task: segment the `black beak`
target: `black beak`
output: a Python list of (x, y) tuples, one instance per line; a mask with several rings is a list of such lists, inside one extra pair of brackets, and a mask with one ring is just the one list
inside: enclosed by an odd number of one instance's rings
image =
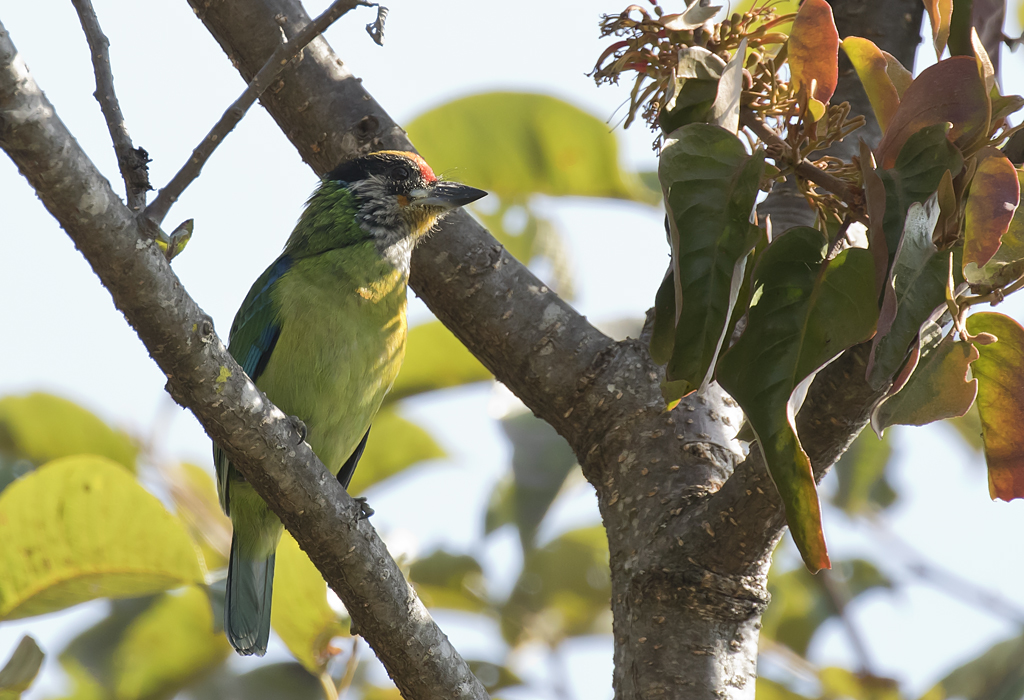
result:
[(410, 192), (411, 204), (422, 206), (434, 206), (449, 209), (457, 208), (478, 200), (487, 195), (486, 191), (455, 182), (443, 181), (438, 181), (430, 187), (417, 189)]

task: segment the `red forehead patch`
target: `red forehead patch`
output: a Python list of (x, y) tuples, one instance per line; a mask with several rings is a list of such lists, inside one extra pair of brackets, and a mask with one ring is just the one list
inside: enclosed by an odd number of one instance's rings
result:
[(405, 155), (414, 161), (418, 165), (425, 180), (429, 182), (433, 182), (437, 180), (435, 175), (431, 168), (422, 157), (417, 154), (406, 151)]

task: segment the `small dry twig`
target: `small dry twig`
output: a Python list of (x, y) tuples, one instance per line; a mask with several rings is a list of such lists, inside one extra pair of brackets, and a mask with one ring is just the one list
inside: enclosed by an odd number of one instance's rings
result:
[[(191, 182), (197, 178), (206, 162), (217, 147), (239, 122), (248, 110), (281, 72), (308, 44), (348, 11), (358, 6), (375, 7), (379, 5), (361, 0), (336, 0), (326, 10), (287, 41), (278, 47), (257, 73), (238, 99), (232, 104), (193, 152), (189, 159), (146, 209), (145, 216), (157, 224), (161, 223), (174, 203)], [(380, 14), (386, 15), (386, 10), (378, 13), (378, 25), (381, 21)], [(380, 27), (381, 36), (384, 28)]]
[(152, 189), (149, 182), (147, 165), (150, 159), (144, 149), (134, 147), (123, 117), (115, 91), (109, 55), (109, 41), (101, 29), (97, 15), (90, 0), (72, 0), (89, 46), (96, 80), (96, 90), (93, 95), (99, 103), (110, 134), (121, 174), (126, 186), (126, 201), (130, 210), (137, 212), (142, 210), (146, 203), (146, 192)]

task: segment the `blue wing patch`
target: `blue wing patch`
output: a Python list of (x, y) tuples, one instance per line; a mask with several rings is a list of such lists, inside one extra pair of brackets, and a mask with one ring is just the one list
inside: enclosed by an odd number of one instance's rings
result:
[[(266, 368), (282, 330), (273, 308), (272, 290), (274, 285), (292, 266), (293, 260), (289, 255), (282, 255), (263, 273), (250, 290), (234, 320), (230, 334), (229, 351), (253, 381), (257, 381)], [(214, 444), (214, 460), (218, 477), (218, 488), (222, 507), (226, 514), (230, 514), (229, 481), (240, 478), (221, 449)]]

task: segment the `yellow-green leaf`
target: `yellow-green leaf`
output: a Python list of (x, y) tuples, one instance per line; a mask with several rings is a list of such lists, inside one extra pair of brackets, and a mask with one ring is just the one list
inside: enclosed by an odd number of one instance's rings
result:
[(900, 99), (896, 89), (888, 74), (888, 62), (880, 49), (868, 39), (850, 36), (843, 40), (841, 45), (854, 67), (868, 97), (873, 111), (883, 133), (899, 106)]
[(183, 463), (165, 470), (164, 475), (177, 512), (200, 551), (205, 571), (213, 571), (226, 567), (232, 532), (230, 520), (222, 511), (213, 478), (207, 470), (193, 464)]
[(412, 327), (408, 334), (406, 355), (402, 369), (386, 401), (390, 403), (405, 397), (434, 390), (492, 379), (492, 375), (440, 321), (432, 321)]
[(320, 572), (301, 549), (289, 533), (285, 532), (278, 547), (275, 571), (274, 592), (272, 603), (272, 624), (277, 633), (296, 659), (312, 674), (319, 675), (335, 652), (329, 647), (332, 638), (346, 634), (346, 627), (340, 615), (331, 608), (327, 600), (327, 585)]
[(378, 413), (373, 422), (365, 450), (348, 489), (352, 493), (360, 493), (371, 486), (388, 478), (421, 461), (445, 457), (445, 452), (425, 429), (401, 417), (392, 409), (384, 409)]
[(92, 413), (68, 400), (47, 393), (33, 393), (23, 396), (10, 396), (0, 399), (0, 451), (40, 464), (61, 457), (78, 454), (94, 454), (106, 457), (134, 471), (138, 449), (133, 440), (124, 432), (112, 429)]
[(443, 550), (438, 550), (427, 556), (412, 563), (409, 570), (409, 580), (414, 583), (417, 591), (426, 606), (432, 608), (444, 608), (477, 612), (484, 610), (489, 606), (484, 592), (484, 581), (482, 567), (472, 556), (452, 554)]
[(200, 587), (192, 586), (180, 593), (171, 593), (161, 596), (128, 626), (111, 657), (112, 683), (116, 700), (140, 700), (146, 698), (170, 697), (190, 682), (203, 676), (222, 662), (232, 650), (225, 636), (215, 630), (209, 598)]
[(539, 193), (557, 196), (585, 196), (627, 199), (651, 203), (651, 195), (638, 181), (635, 175), (620, 170), (617, 140), (605, 122), (564, 101), (546, 95), (508, 92), (492, 92), (470, 96), (447, 103), (420, 116), (407, 125), (408, 135), (436, 172), (448, 174), (460, 181), (506, 197)]
[(194, 546), (180, 522), (152, 495), (143, 489), (126, 469), (104, 457), (84, 455), (64, 458), (48, 463), (8, 487), (0, 496), (0, 594), (0, 619), (14, 619), (56, 611), (94, 598), (139, 596), (203, 580)]

